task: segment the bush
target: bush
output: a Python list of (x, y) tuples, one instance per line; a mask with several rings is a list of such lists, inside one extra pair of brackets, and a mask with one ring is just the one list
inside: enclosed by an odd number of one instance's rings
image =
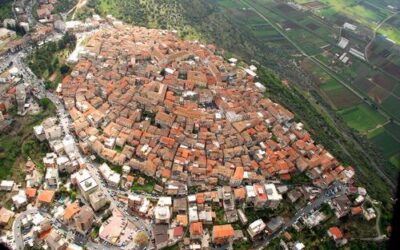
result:
[(46, 98), (43, 98), (39, 100), (39, 103), (40, 107), (41, 107), (45, 109), (46, 109), (52, 104), (50, 99)]
[(63, 75), (68, 73), (70, 69), (70, 67), (64, 64), (64, 66), (63, 64), (60, 68), (60, 73), (63, 74)]
[(74, 191), (72, 191), (70, 195), (70, 199), (73, 201), (76, 200), (77, 193)]

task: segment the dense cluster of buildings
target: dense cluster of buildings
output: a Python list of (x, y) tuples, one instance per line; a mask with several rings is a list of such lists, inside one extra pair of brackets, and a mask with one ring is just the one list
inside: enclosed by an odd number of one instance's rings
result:
[[(204, 243), (209, 235), (202, 231), (203, 225), (212, 224), (215, 219), (215, 213), (212, 209), (212, 204), (223, 204), (225, 221), (231, 223), (241, 220), (247, 223), (245, 214), (239, 208), (244, 204), (260, 209), (277, 207), (283, 197), (274, 183), (264, 183), (265, 179), (289, 181), (292, 174), (303, 173), (311, 179), (314, 186), (325, 189), (336, 181), (345, 184), (351, 184), (355, 173), (352, 167), (344, 167), (321, 145), (314, 142), (302, 123), (295, 122), (292, 112), (262, 96), (266, 88), (257, 79), (256, 66), (245, 68), (236, 66), (236, 60), (232, 58), (227, 62), (215, 54), (216, 49), (213, 45), (205, 46), (199, 43), (180, 40), (173, 33), (136, 27), (132, 28), (115, 22), (112, 30), (105, 30), (97, 33), (88, 41), (86, 49), (80, 52), (80, 57), (71, 74), (63, 80), (61, 94), (74, 122), (75, 132), (80, 140), (80, 147), (83, 152), (94, 153), (113, 164), (127, 166), (161, 182), (161, 192), (170, 196), (187, 195), (187, 200), (176, 199), (172, 202), (152, 203), (145, 197), (129, 196), (129, 208), (142, 216), (152, 216), (157, 225), (173, 224), (170, 230), (187, 226), (190, 232), (199, 233), (198, 244)], [(284, 224), (282, 218), (278, 217), (272, 222), (255, 221), (250, 223), (247, 233), (255, 236), (262, 232), (272, 232)], [(171, 241), (175, 237), (167, 237), (167, 230), (159, 230), (160, 234), (155, 234), (156, 243)], [(341, 210), (341, 202), (332, 201), (332, 207)], [(204, 191), (189, 196), (190, 188)], [(180, 210), (174, 210), (175, 201), (182, 203)], [(316, 195), (305, 192), (311, 200)], [(268, 231), (264, 229), (270, 227), (264, 223), (274, 223)]]
[[(28, 211), (34, 207), (50, 217), (32, 218), (27, 215), (22, 219), (36, 222), (26, 224), (32, 234), (32, 244), (46, 245), (51, 249), (67, 249), (69, 242), (61, 227), (53, 226), (59, 223), (85, 237), (96, 225), (96, 242), (129, 249), (136, 246), (133, 240), (140, 230), (149, 233), (151, 243), (158, 249), (181, 242), (184, 249), (209, 249), (213, 247), (230, 246), (236, 241), (250, 240), (258, 242), (289, 226), (287, 218), (279, 214), (269, 218), (254, 216), (255, 211), (276, 211), (284, 203), (313, 202), (317, 197), (333, 195), (328, 202), (336, 217), (363, 215), (368, 220), (374, 218), (374, 209), (363, 205), (367, 197), (366, 189), (354, 187), (354, 168), (342, 166), (323, 146), (314, 142), (302, 123), (296, 122), (292, 113), (264, 96), (266, 89), (257, 79), (257, 68), (253, 65), (244, 68), (237, 66), (237, 60), (232, 58), (227, 61), (217, 54), (216, 46), (178, 39), (173, 32), (127, 26), (108, 17), (112, 27), (98, 31), (88, 40), (85, 49), (79, 50), (77, 63), (73, 67), (71, 74), (64, 78), (58, 92), (71, 118), (74, 135), (69, 134), (57, 118), (49, 118), (34, 128), (34, 134), (40, 142), (47, 142), (52, 150), (43, 159), (44, 173), (30, 160), (26, 165), (25, 189), (18, 188), (13, 181), (3, 180), (0, 184), (1, 189), (16, 192), (12, 200), (16, 211)], [(318, 210), (304, 216), (293, 227), (314, 227), (326, 219), (324, 212)], [(130, 192), (135, 176), (139, 176), (137, 182), (142, 184), (150, 179), (157, 182), (152, 194)], [(326, 233), (339, 245), (347, 243), (339, 227), (332, 227)], [(5, 221), (15, 216), (13, 212), (2, 207), (0, 211), (0, 220)], [(286, 185), (299, 175), (310, 181), (296, 185)], [(92, 165), (87, 159), (101, 158), (106, 163)], [(304, 243), (293, 242), (294, 249), (304, 249)], [(331, 195), (325, 191), (334, 185), (338, 186)], [(57, 221), (52, 227), (48, 225), (52, 217)], [(121, 166), (123, 171), (116, 171), (114, 166)], [(80, 199), (72, 195), (76, 190)], [(111, 202), (112, 209), (107, 209)]]
[(321, 145), (316, 145), (302, 124), (293, 121), (293, 114), (281, 106), (263, 97), (264, 87), (255, 83), (255, 77), (239, 67), (232, 66), (214, 54), (215, 48), (177, 39), (173, 34), (154, 30), (116, 26), (113, 30), (97, 32), (87, 44), (87, 51), (83, 51), (79, 62), (62, 84), (62, 96), (73, 120), (75, 131), (81, 141), (80, 146), (84, 152), (93, 152), (114, 165), (126, 165), (149, 176), (161, 179), (165, 182), (173, 180), (204, 189), (215, 187), (219, 181), (226, 182), (235, 187), (245, 184), (258, 183), (266, 178), (290, 179), (292, 173), (305, 172), (317, 187), (326, 187), (336, 180), (348, 183), (354, 174), (353, 169), (344, 167)]

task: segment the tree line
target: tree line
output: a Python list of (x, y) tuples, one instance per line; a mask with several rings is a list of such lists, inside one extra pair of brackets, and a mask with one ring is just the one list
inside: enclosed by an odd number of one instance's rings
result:
[(60, 70), (60, 74), (65, 74), (69, 71), (69, 67), (65, 64), (61, 65), (60, 64), (58, 53), (64, 50), (72, 51), (76, 45), (76, 38), (73, 34), (67, 33), (58, 41), (50, 42), (41, 47), (36, 46), (35, 52), (30, 55), (28, 59), (28, 64), (31, 69), (37, 76), (43, 78), (52, 75), (56, 70)]

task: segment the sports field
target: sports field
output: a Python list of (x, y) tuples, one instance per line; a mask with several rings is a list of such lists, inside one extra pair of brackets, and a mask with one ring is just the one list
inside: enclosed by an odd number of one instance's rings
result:
[(385, 117), (374, 110), (366, 104), (361, 104), (356, 106), (346, 109), (339, 111), (343, 118), (350, 127), (355, 129), (360, 132), (365, 133), (369, 130), (373, 129), (382, 124), (386, 121)]

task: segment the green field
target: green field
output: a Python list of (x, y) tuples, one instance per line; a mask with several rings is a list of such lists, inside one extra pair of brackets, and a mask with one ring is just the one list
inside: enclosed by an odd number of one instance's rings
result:
[(363, 4), (356, 0), (321, 0), (319, 1), (326, 4), (331, 7), (318, 12), (323, 16), (328, 16), (335, 15), (338, 13), (353, 19), (371, 28), (375, 28), (379, 22), (383, 20), (389, 16), (389, 12), (383, 9), (374, 7), (369, 4)]
[(398, 85), (394, 90), (393, 92), (396, 96), (400, 97), (400, 85)]
[(400, 168), (400, 153), (396, 153), (398, 154), (392, 156), (389, 160), (391, 164), (398, 168)]
[(400, 125), (398, 125), (392, 122), (393, 123), (387, 123), (389, 124), (385, 125), (385, 130), (389, 133), (399, 141), (400, 141)]
[(321, 86), (321, 90), (326, 93), (328, 97), (331, 101), (335, 108), (340, 109), (345, 109), (351, 107), (360, 103), (361, 101), (358, 97), (345, 87), (337, 81), (334, 79), (330, 78)]
[(384, 127), (380, 127), (369, 131), (367, 135), (368, 140), (369, 139), (372, 139), (373, 137), (377, 136), (385, 131), (385, 128)]
[(12, 8), (12, 4), (13, 0), (0, 0), (0, 19), (1, 23), (4, 19), (8, 18), (12, 18), (13, 17)]
[(382, 150), (384, 155), (390, 158), (391, 157), (395, 154), (399, 152), (400, 146), (400, 142), (397, 141), (390, 135), (385, 131), (384, 132), (372, 138), (372, 141)]
[(398, 44), (400, 44), (400, 31), (399, 27), (395, 27), (387, 25), (385, 25), (380, 28), (379, 28), (378, 32)]
[(247, 6), (243, 5), (239, 0), (217, 0), (218, 4), (225, 7), (230, 8), (243, 8)]
[(350, 127), (355, 129), (360, 132), (364, 133), (371, 129), (375, 128), (386, 121), (385, 117), (374, 110), (370, 107), (365, 104), (360, 104), (360, 105), (339, 111), (343, 118)]
[(399, 120), (400, 120), (400, 99), (397, 98), (393, 96), (389, 96), (382, 104), (382, 108)]

